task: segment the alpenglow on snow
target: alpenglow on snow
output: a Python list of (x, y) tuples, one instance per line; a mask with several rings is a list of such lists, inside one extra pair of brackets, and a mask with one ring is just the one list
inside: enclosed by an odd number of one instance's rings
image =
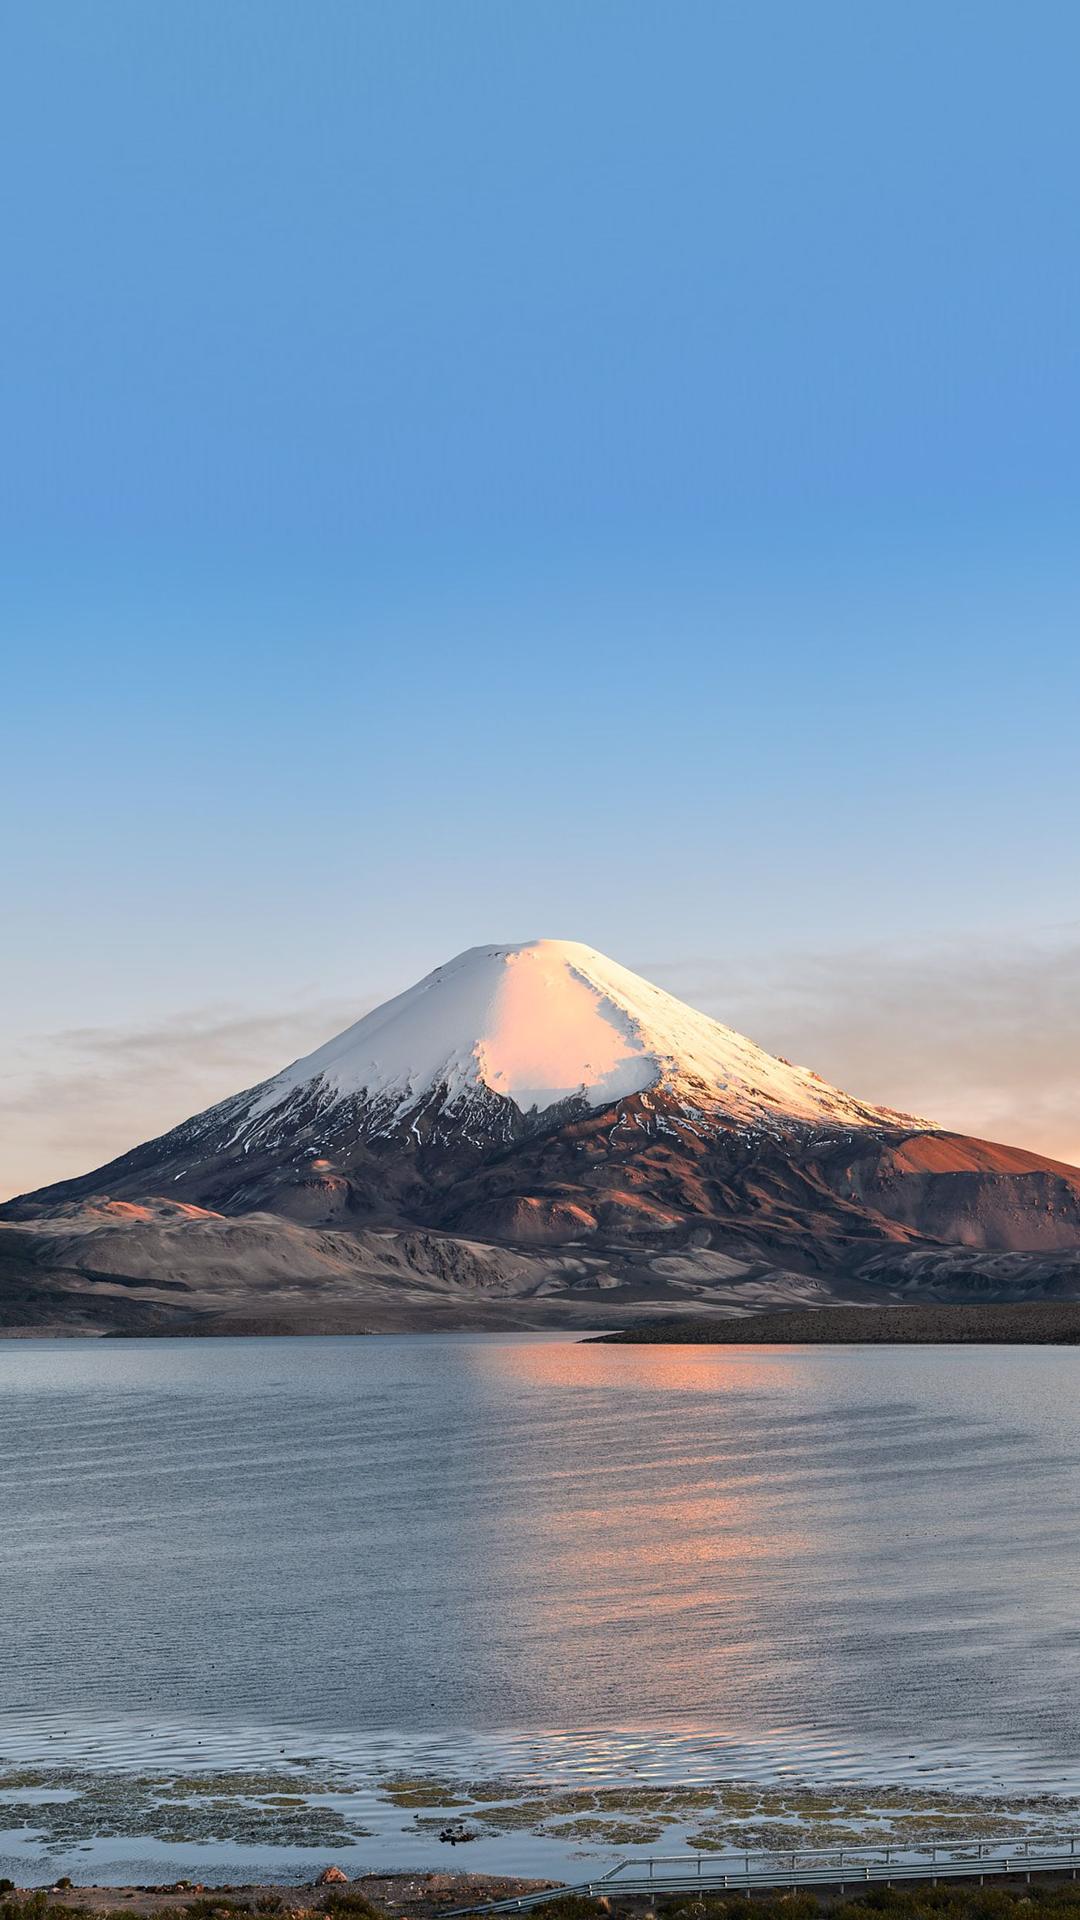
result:
[(561, 940), (539, 940), (518, 945), (474, 947), (456, 957), (236, 1103), (239, 1138), (303, 1094), (328, 1112), (347, 1099), (370, 1107), (378, 1130), (397, 1128), (434, 1102), (448, 1118), (488, 1092), (512, 1103), (522, 1115), (540, 1116), (569, 1102), (594, 1110), (638, 1094), (660, 1099), (685, 1113), (739, 1127), (894, 1127), (912, 1118), (855, 1099), (805, 1069), (778, 1058), (586, 945)]

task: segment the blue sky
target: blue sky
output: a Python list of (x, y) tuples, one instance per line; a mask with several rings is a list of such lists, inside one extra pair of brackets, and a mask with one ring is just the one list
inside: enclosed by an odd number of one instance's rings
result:
[[(13, 0), (0, 27), (0, 137), (7, 188), (1, 488), (5, 865), (16, 930), (2, 961), (7, 1100), (21, 1180), (69, 1170), (280, 1064), (275, 1048), (324, 1038), (320, 1023), (383, 996), (469, 943), (550, 935), (585, 939), (788, 1050), (891, 1100), (912, 1047), (957, 1125), (1013, 1116), (973, 1085), (971, 1059), (1001, 1043), (1028, 1057), (1042, 968), (1071, 965), (1076, 929), (1080, 165), (1074, 100), (1080, 19), (1069, 5), (622, 4), (436, 4)], [(1035, 1144), (1080, 1152), (1072, 1118), (1030, 1119), (1035, 1089), (1017, 1080), (1016, 1119)], [(922, 1038), (897, 1045), (896, 968), (927, 984), (908, 1010)], [(801, 982), (816, 968), (833, 981), (832, 1021), (809, 1018)], [(166, 1064), (131, 1078), (129, 1043), (159, 1034)], [(190, 1037), (232, 1022), (254, 1038), (219, 1055)], [(960, 1051), (941, 1064), (943, 995)], [(85, 1035), (115, 1062), (86, 1074)], [(963, 983), (995, 978), (966, 1016)]]

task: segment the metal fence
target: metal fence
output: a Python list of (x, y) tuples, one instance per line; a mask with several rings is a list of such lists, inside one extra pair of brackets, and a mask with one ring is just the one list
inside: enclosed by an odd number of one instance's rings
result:
[(844, 1889), (862, 1884), (963, 1878), (1052, 1873), (1076, 1876), (1080, 1863), (1080, 1836), (1019, 1841), (1013, 1837), (927, 1846), (873, 1845), (784, 1851), (657, 1855), (619, 1860), (610, 1870), (587, 1881), (550, 1887), (511, 1898), (452, 1910), (445, 1920), (473, 1913), (510, 1913), (527, 1910), (568, 1895), (592, 1897), (632, 1894), (768, 1890), (827, 1885)]

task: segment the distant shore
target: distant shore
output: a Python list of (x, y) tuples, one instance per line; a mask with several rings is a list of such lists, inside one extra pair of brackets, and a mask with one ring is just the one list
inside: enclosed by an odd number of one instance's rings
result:
[(841, 1305), (810, 1309), (786, 1309), (732, 1318), (673, 1315), (642, 1320), (622, 1330), (591, 1336), (592, 1341), (616, 1344), (907, 1344), (1080, 1345), (1080, 1301), (1040, 1302), (975, 1305), (909, 1304), (862, 1307)]

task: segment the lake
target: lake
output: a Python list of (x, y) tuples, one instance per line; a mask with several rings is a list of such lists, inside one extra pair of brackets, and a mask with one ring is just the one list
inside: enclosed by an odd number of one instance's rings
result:
[(0, 1871), (84, 1876), (305, 1870), (332, 1857), (351, 1867), (451, 1863), (438, 1829), (458, 1817), (482, 1836), (452, 1863), (556, 1871), (599, 1852), (733, 1831), (732, 1783), (754, 1784), (763, 1832), (788, 1817), (846, 1818), (871, 1782), (886, 1809), (953, 1795), (1008, 1801), (1080, 1792), (1080, 1354), (1055, 1348), (618, 1348), (550, 1335), (275, 1340), (0, 1341)]

